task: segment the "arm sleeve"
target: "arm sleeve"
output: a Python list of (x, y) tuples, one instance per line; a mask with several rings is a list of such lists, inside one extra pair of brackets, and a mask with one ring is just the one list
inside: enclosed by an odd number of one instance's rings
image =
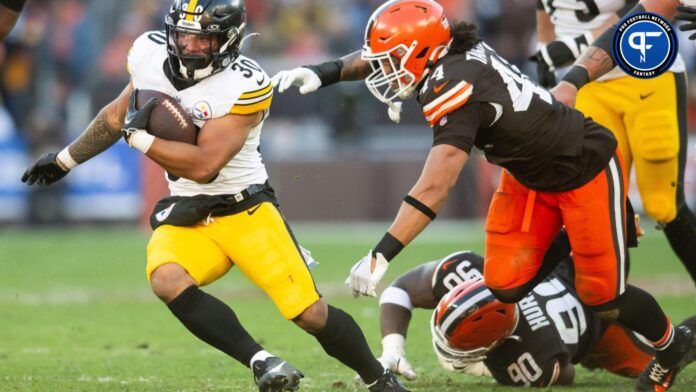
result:
[(443, 117), (438, 123), (433, 126), (434, 136), (433, 147), (442, 144), (447, 144), (461, 149), (468, 153), (470, 153), (479, 130), (485, 124), (490, 124), (488, 112), (485, 109), (485, 103), (479, 103), (477, 102), (466, 105)]

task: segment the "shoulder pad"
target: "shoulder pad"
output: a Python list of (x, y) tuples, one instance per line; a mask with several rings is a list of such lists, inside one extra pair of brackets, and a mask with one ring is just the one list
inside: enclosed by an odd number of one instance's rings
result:
[(230, 67), (230, 71), (240, 78), (242, 86), (241, 93), (230, 110), (231, 114), (249, 114), (269, 109), (273, 98), (273, 87), (270, 79), (263, 69), (253, 60), (244, 56), (240, 56)]
[(139, 36), (134, 42), (128, 53), (127, 66), (129, 74), (133, 75), (133, 73), (138, 67), (149, 60), (157, 51), (166, 50), (166, 36), (164, 31), (155, 31), (146, 32)]
[(474, 82), (479, 72), (479, 65), (461, 55), (454, 55), (452, 59), (445, 58), (436, 65), (420, 91), (419, 99), (425, 118), (432, 127), (444, 116), (465, 105), (472, 95), (474, 90)]

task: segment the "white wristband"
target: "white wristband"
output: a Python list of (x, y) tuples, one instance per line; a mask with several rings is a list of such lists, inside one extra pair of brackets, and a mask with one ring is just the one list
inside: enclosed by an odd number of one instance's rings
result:
[(404, 290), (398, 287), (391, 286), (384, 290), (380, 297), (380, 305), (388, 303), (403, 307), (411, 311), (413, 308), (413, 306), (408, 293)]
[(387, 335), (382, 338), (382, 343), (383, 353), (396, 353), (401, 356), (405, 356), (405, 337), (402, 335), (397, 333), (393, 333)]
[(69, 170), (73, 168), (79, 164), (72, 158), (72, 157), (69, 152), (69, 151), (68, 147), (66, 147), (58, 153), (56, 157), (56, 161), (57, 160), (59, 165)]
[(145, 154), (149, 149), (155, 140), (155, 136), (143, 131), (139, 131), (132, 134), (129, 139), (129, 145)]

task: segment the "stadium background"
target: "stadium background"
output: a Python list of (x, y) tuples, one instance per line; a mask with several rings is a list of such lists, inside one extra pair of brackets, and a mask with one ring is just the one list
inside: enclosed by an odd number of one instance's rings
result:
[[(248, 390), (251, 381), (246, 369), (232, 365), (224, 356), (191, 338), (149, 291), (143, 275), (144, 248), (150, 231), (140, 223), (155, 199), (165, 191), (161, 171), (122, 142), (74, 170), (65, 180), (49, 188), (27, 187), (18, 180), (29, 163), (42, 152), (57, 151), (80, 133), (99, 109), (116, 95), (128, 81), (124, 59), (133, 40), (144, 31), (161, 28), (168, 0), (99, 1), (95, 0), (30, 0), (16, 28), (0, 49), (0, 361), (0, 390)], [(407, 102), (402, 125), (390, 123), (384, 106), (372, 97), (362, 83), (354, 81), (303, 97), (295, 92), (276, 94), (262, 137), (262, 151), (284, 211), (303, 245), (311, 249), (321, 264), (315, 275), (320, 289), (330, 301), (348, 309), (364, 328), (374, 349), (379, 349), (376, 302), (372, 300), (350, 300), (341, 284), (352, 262), (363, 256), (384, 231), (403, 197), (419, 174), (431, 142), (431, 133), (414, 102)], [(248, 0), (248, 31), (262, 34), (246, 43), (243, 53), (257, 60), (270, 75), (282, 69), (332, 58), (360, 48), (365, 21), (381, 0)], [(271, 304), (236, 271), (209, 288), (229, 302), (256, 337), (306, 371), (309, 390), (353, 389), (350, 372), (325, 359), (311, 339), (283, 321)], [(385, 284), (409, 267), (465, 247), (483, 252), (481, 223), (499, 172), (477, 156), (468, 166), (439, 219), (398, 260), (385, 279)], [(526, 58), (533, 52), (535, 0), (442, 0), (451, 19), (475, 20), (485, 41), (532, 76), (536, 72)], [(644, 223), (647, 233), (633, 259), (632, 280), (655, 292), (676, 321), (694, 312), (694, 288), (661, 235), (650, 221)], [(413, 386), (418, 390), (459, 390), (470, 387), (488, 391), (490, 382), (440, 372), (430, 349), (425, 311), (417, 314), (410, 332), (409, 358), (423, 377)], [(696, 206), (696, 98), (696, 87), (690, 86), (690, 135), (685, 189), (692, 208)], [(628, 381), (581, 371), (582, 391), (631, 388)], [(681, 34), (681, 50), (692, 76), (696, 71), (695, 47)], [(689, 370), (682, 377), (694, 385), (696, 372)], [(639, 197), (632, 195), (640, 211)]]

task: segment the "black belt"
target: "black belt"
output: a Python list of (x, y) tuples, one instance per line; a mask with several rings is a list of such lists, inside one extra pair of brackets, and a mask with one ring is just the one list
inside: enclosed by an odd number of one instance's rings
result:
[(239, 203), (243, 201), (248, 199), (258, 193), (264, 190), (268, 185), (266, 184), (261, 185), (257, 184), (253, 184), (245, 189), (238, 193), (225, 196), (225, 200), (232, 201)]

